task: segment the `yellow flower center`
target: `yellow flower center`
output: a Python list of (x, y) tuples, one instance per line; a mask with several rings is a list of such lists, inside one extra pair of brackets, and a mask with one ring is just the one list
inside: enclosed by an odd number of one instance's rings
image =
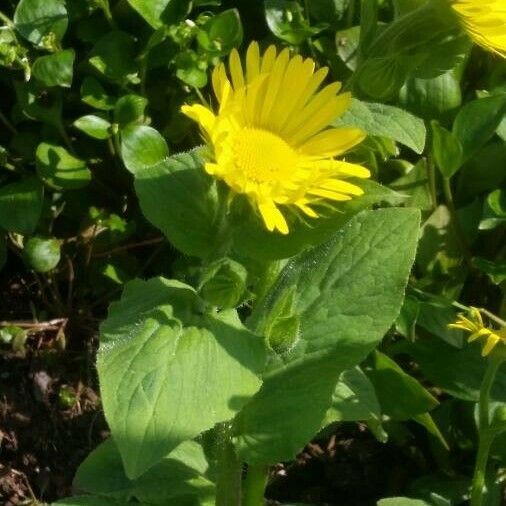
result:
[(297, 157), (296, 152), (280, 137), (268, 131), (254, 128), (243, 128), (236, 135), (234, 141), (233, 153), (235, 165), (244, 175), (248, 179), (256, 183), (265, 183), (279, 181), (288, 176), (295, 168), (295, 164)]

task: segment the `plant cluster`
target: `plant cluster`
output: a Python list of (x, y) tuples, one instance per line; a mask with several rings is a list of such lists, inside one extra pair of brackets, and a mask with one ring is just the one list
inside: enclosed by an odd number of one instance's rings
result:
[(262, 2), (216, 0), (22, 0), (2, 6), (0, 21), (0, 279), (17, 279), (32, 302), (22, 316), (0, 311), (0, 345), (23, 355), (36, 332), (54, 332), (61, 349), (100, 319), (97, 365), (102, 405), (112, 435), (85, 459), (75, 477), (76, 496), (53, 503), (64, 506), (175, 505), (255, 506), (263, 504), (272, 464), (291, 461), (314, 436), (324, 437), (345, 422), (361, 423), (380, 443), (391, 442), (431, 463), (432, 468), (378, 501), (378, 506), (502, 505), (506, 458), (506, 302), (506, 60), (506, 8), (503, 0), (266, 0)]

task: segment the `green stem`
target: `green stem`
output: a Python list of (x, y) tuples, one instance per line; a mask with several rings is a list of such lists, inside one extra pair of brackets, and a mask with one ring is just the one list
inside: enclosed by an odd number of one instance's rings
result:
[(11, 28), (14, 26), (12, 20), (2, 12), (0, 10), (0, 21), (2, 21), (6, 24), (5, 25)]
[(490, 393), (497, 371), (504, 359), (501, 355), (492, 354), (489, 360), (486, 372), (480, 389), (479, 406), (479, 442), (478, 451), (474, 474), (472, 482), (471, 501), (471, 506), (482, 506), (483, 494), (485, 487), (486, 471), (490, 447), (494, 438), (494, 433), (490, 430), (489, 415), (489, 405)]
[(75, 151), (72, 145), (72, 144), (71, 140), (66, 131), (64, 126), (60, 122), (58, 129), (61, 136), (64, 142), (68, 148), (71, 153), (75, 154)]
[(281, 270), (282, 265), (279, 260), (273, 260), (265, 263), (261, 276), (257, 284), (256, 289), (256, 303), (262, 300), (268, 292), (276, 280)]
[(18, 133), (16, 128), (14, 126), (0, 110), (0, 121), (5, 125), (7, 129), (11, 131), (11, 133), (16, 134)]
[(241, 491), (242, 465), (238, 458), (231, 440), (230, 425), (222, 424), (216, 427), (217, 443), (217, 456), (218, 460), (217, 467), (216, 492), (216, 506), (240, 506), (241, 502)]
[(437, 202), (436, 179), (436, 170), (431, 156), (429, 155), (426, 161), (426, 166), (428, 181), (429, 189), (433, 211), (437, 208), (438, 202)]
[(455, 206), (452, 193), (450, 179), (448, 178), (443, 178), (443, 189), (445, 197), (446, 203), (448, 207), (452, 224), (456, 235), (461, 247), (464, 257), (466, 261), (470, 266), (472, 257), (471, 251), (470, 253), (468, 242), (460, 223)]
[(350, 0), (350, 2), (348, 6), (347, 17), (346, 24), (348, 28), (352, 27), (354, 23), (355, 13), (355, 6), (356, 8), (355, 1), (357, 0)]
[(117, 156), (121, 158), (121, 145), (118, 125), (114, 124), (112, 130), (113, 136), (112, 134), (114, 150)]
[(478, 310), (485, 315), (490, 319), (494, 321), (502, 327), (506, 327), (506, 321), (501, 318), (497, 316), (493, 313), (484, 308), (479, 307)]
[(265, 490), (268, 479), (268, 467), (259, 465), (260, 466), (249, 466), (246, 478), (244, 483), (243, 500), (242, 506), (263, 506), (265, 502), (264, 499)]
[(109, 0), (103, 0), (101, 3), (101, 8), (109, 24), (113, 30), (117, 30), (117, 26), (113, 18), (111, 13), (109, 4)]

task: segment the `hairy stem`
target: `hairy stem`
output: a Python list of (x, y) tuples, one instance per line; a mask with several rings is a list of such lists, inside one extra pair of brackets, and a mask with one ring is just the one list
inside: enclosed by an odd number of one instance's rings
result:
[(437, 209), (438, 202), (437, 202), (436, 179), (436, 169), (432, 158), (429, 154), (426, 161), (426, 168), (428, 180), (429, 189), (431, 200), (433, 210)]
[(497, 372), (504, 358), (494, 354), (490, 357), (480, 391), (479, 404), (479, 443), (474, 475), (472, 481), (471, 502), (471, 506), (482, 506), (484, 489), (485, 489), (486, 471), (490, 447), (494, 438), (494, 435), (490, 428), (489, 413), (489, 406), (490, 392)]
[(455, 208), (451, 186), (449, 178), (443, 178), (443, 189), (447, 206), (449, 210), (451, 220), (457, 239), (460, 244), (464, 258), (469, 265), (470, 265), (472, 256), (469, 249), (469, 245), (467, 239), (463, 230)]
[(230, 427), (227, 423), (219, 425), (216, 429), (217, 444), (217, 455), (218, 461), (216, 487), (216, 506), (241, 506), (241, 491), (242, 465), (238, 458), (231, 440), (231, 432)]
[(260, 465), (258, 466), (249, 466), (244, 484), (243, 499), (242, 506), (264, 506), (264, 495), (268, 477), (268, 467)]

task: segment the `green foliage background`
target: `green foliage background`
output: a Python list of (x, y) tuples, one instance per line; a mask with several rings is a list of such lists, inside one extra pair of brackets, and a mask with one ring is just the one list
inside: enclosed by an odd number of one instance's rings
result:
[[(190, 441), (204, 431), (237, 415), (234, 438), (240, 457), (251, 464), (290, 460), (324, 425), (362, 420), (379, 440), (391, 439), (418, 452), (418, 426), (425, 428), (435, 468), (400, 492), (414, 499), (384, 499), (379, 505), (462, 505), (474, 455), (476, 438), (473, 408), (485, 366), (477, 345), (465, 346), (463, 333), (446, 329), (464, 304), (487, 308), (503, 318), (506, 314), (506, 62), (472, 45), (442, 1), (402, 0), (266, 0), (262, 2), (222, 0), (22, 0), (2, 3), (0, 43), (0, 275), (6, 279), (14, 273), (29, 284), (38, 318), (69, 317), (79, 326), (105, 317), (106, 307), (125, 289), (102, 326), (98, 364), (105, 410), (116, 441), (102, 445), (86, 460), (75, 479), (79, 489), (97, 496), (64, 500), (60, 504), (122, 504), (132, 498), (148, 504), (213, 504), (215, 472), (206, 459), (204, 441)], [(287, 238), (267, 232), (246, 203), (238, 199), (224, 220), (224, 187), (203, 173), (200, 132), (180, 112), (181, 104), (212, 100), (208, 72), (235, 47), (244, 49), (251, 40), (288, 47), (329, 67), (331, 76), (355, 94), (352, 106), (335, 124), (360, 126), (369, 138), (347, 157), (370, 168), (374, 178), (364, 186), (366, 196), (328, 211), (317, 222), (294, 222)], [(144, 414), (157, 405), (149, 399), (118, 406), (117, 394), (134, 400), (138, 385), (123, 378), (128, 353), (140, 361), (135, 367), (158, 384), (155, 395), (171, 431)], [(487, 505), (500, 505), (500, 477), (506, 463), (505, 437), (499, 437), (493, 449)], [(19, 328), (5, 325), (0, 334), (3, 350), (19, 347)], [(161, 387), (181, 384), (181, 413), (168, 410), (174, 392)], [(491, 396), (500, 405), (506, 402), (504, 370)], [(334, 278), (326, 262), (336, 258), (351, 269)], [(115, 484), (97, 479), (95, 461), (115, 475)], [(355, 237), (354, 230), (369, 228), (379, 243)], [(210, 304), (225, 309), (214, 318), (202, 314)], [(254, 339), (254, 333), (267, 337), (269, 353)], [(325, 325), (311, 312), (316, 304), (326, 315)], [(370, 253), (362, 263), (353, 262), (354, 251)], [(302, 329), (304, 335), (294, 346), (286, 340)], [(349, 315), (367, 311), (369, 322)], [(187, 379), (196, 369), (202, 373), (192, 384)], [(313, 271), (303, 270), (310, 261), (319, 267)], [(203, 417), (194, 413), (208, 403)], [(348, 329), (337, 336), (334, 328)]]

